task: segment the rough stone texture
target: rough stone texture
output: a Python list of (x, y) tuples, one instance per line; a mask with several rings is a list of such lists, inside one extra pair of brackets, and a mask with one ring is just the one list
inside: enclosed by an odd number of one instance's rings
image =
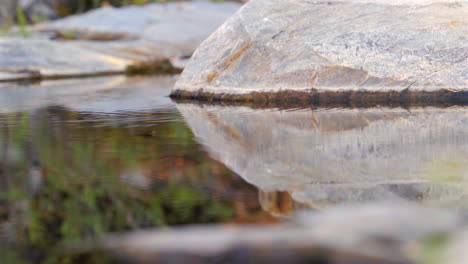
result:
[[(139, 263), (153, 263), (156, 259), (166, 263), (210, 263), (224, 263), (225, 259), (232, 263), (354, 263), (401, 263), (431, 263), (429, 262), (417, 262), (428, 252), (424, 251), (425, 241), (435, 237), (450, 236), (465, 225), (464, 219), (443, 211), (437, 211), (407, 203), (375, 203), (364, 205), (332, 208), (320, 212), (304, 214), (298, 221), (272, 226), (257, 226), (237, 227), (213, 226), (193, 227), (150, 231), (149, 230), (123, 235), (110, 235), (97, 242), (98, 247), (113, 251)], [(95, 248), (96, 243), (86, 243), (85, 247)]]
[(341, 1), (271, 0), (251, 0), (202, 44), (189, 62), (175, 88), (173, 94), (191, 97), (213, 97), (220, 94), (247, 94), (251, 92), (275, 93), (281, 91), (309, 92), (313, 89), (320, 92), (339, 93), (345, 91), (389, 92), (394, 91), (403, 96), (412, 92), (433, 92), (445, 90), (455, 93), (464, 90), (464, 98), (468, 84), (468, 2), (451, 0), (439, 1), (416, 0), (410, 1), (350, 0)]
[[(328, 108), (289, 110), (267, 109), (253, 109), (246, 107), (224, 107), (212, 105), (176, 104), (199, 141), (213, 157), (220, 161), (265, 193), (288, 192), (295, 202), (315, 208), (322, 208), (334, 204), (380, 200), (410, 200), (443, 207), (466, 207), (466, 191), (468, 180), (468, 112), (465, 107), (443, 108), (430, 107), (405, 109), (381, 107), (371, 108)], [(262, 204), (269, 203), (267, 199)]]
[(216, 3), (205, 1), (194, 1), (192, 2), (175, 2), (160, 4), (149, 4), (142, 6), (129, 6), (120, 8), (106, 7), (93, 10), (85, 14), (72, 16), (66, 18), (37, 25), (27, 28), (32, 38), (24, 40), (17, 38), (0, 38), (0, 81), (36, 78), (50, 78), (111, 73), (121, 73), (126, 71), (130, 65), (155, 65), (165, 60), (170, 60), (173, 66), (183, 67), (186, 59), (191, 56), (196, 47), (228, 17), (236, 11), (241, 5), (237, 3)]

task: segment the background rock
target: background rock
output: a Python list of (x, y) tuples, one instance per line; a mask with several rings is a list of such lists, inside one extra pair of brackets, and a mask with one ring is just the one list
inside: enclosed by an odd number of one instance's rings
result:
[(0, 39), (0, 77), (2, 81), (29, 78), (51, 78), (71, 76), (98, 75), (117, 73), (123, 73), (133, 61), (118, 58), (103, 54), (68, 43), (60, 43), (48, 40), (38, 39), (4, 38), (6, 39)]
[(69, 77), (84, 75), (110, 73), (123, 73), (131, 66), (136, 66), (142, 68), (158, 67), (169, 60), (172, 65), (183, 68), (185, 59), (191, 56), (196, 47), (229, 16), (239, 8), (241, 4), (232, 2), (218, 3), (203, 1), (186, 2), (157, 3), (140, 6), (127, 6), (119, 8), (109, 7), (98, 8), (87, 13), (28, 27), (27, 31), (33, 37), (25, 40), (8, 37), (0, 38), (0, 81), (35, 78), (44, 78)]
[(108, 43), (90, 43), (89, 49), (96, 45), (105, 45), (104, 49), (116, 50), (116, 54), (131, 55), (138, 60), (142, 55), (149, 59), (164, 57), (179, 57), (190, 56), (200, 43), (205, 39), (221, 24), (240, 7), (239, 3), (228, 2), (224, 3), (215, 3), (207, 1), (194, 1), (192, 2), (176, 2), (152, 4), (141, 6), (128, 6), (119, 8), (111, 7), (104, 7), (93, 10), (85, 14), (72, 16), (59, 20), (37, 25), (34, 29), (43, 32), (52, 32), (61, 37), (72, 39), (97, 40), (136, 40), (134, 41), (122, 41), (112, 46), (106, 45)]

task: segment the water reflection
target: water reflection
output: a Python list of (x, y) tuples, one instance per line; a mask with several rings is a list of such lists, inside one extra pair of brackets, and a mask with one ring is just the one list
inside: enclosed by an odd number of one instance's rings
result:
[(268, 109), (254, 109), (247, 107), (232, 107), (178, 103), (177, 108), (182, 113), (197, 139), (214, 158), (220, 161), (261, 190), (260, 200), (263, 207), (275, 214), (287, 214), (296, 207), (321, 208), (332, 204), (378, 200), (412, 200), (435, 206), (458, 207), (465, 206), (468, 175), (468, 110), (463, 107), (442, 108), (436, 107), (418, 107), (407, 109), (398, 107), (294, 109), (290, 110)]
[[(60, 93), (58, 88), (49, 91), (50, 97), (45, 96), (33, 99), (14, 108), (0, 109), (0, 263), (115, 263), (105, 254), (97, 254), (74, 256), (59, 250), (60, 246), (111, 232), (129, 231), (143, 228), (214, 222), (243, 223), (257, 222), (266, 223), (276, 221), (261, 209), (256, 188), (246, 183), (222, 164), (210, 158), (193, 138), (192, 133), (168, 98), (151, 94), (168, 94), (170, 87), (153, 92), (146, 79), (141, 83), (132, 79), (133, 86), (116, 86), (107, 90), (91, 89), (79, 96), (75, 92), (61, 99), (64, 106), (50, 106)], [(17, 92), (12, 88), (2, 88), (0, 93)], [(47, 87), (37, 87), (41, 92)]]
[(91, 80), (48, 82), (17, 87), (0, 87), (0, 263), (115, 263), (106, 254), (96, 253), (88, 256), (64, 254), (60, 246), (111, 232), (128, 231), (144, 228), (215, 222), (238, 223), (269, 223), (303, 208), (319, 209), (330, 204), (385, 199), (408, 199), (439, 206), (464, 206), (466, 182), (468, 175), (468, 110), (462, 107), (390, 108), (383, 107), (357, 108), (254, 109), (247, 107), (229, 107), (180, 103), (174, 105), (167, 96), (175, 80), (172, 76), (145, 79), (114, 77)]
[(0, 83), (0, 113), (16, 113), (26, 111), (30, 111), (55, 105), (82, 112), (88, 112), (111, 113), (153, 110), (174, 107), (170, 100), (167, 96), (172, 88), (177, 78), (172, 76), (144, 77), (146, 78), (136, 77), (128, 78), (124, 76), (57, 80), (23, 84)]

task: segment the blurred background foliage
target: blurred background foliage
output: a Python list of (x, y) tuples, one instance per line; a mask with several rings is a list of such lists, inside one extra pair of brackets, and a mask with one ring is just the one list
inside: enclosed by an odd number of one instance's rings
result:
[(59, 16), (65, 16), (77, 13), (81, 13), (87, 11), (91, 9), (96, 8), (103, 6), (117, 6), (136, 5), (140, 5), (149, 3), (166, 2), (174, 0), (43, 0), (54, 10), (56, 11)]
[(194, 140), (190, 129), (181, 121), (178, 113), (125, 113), (113, 115), (79, 113), (56, 107), (51, 107), (32, 113), (27, 112), (0, 116), (0, 226), (1, 230), (0, 263), (21, 263), (25, 260), (30, 263), (110, 263), (106, 254), (96, 253), (85, 256), (65, 254), (59, 247), (108, 233), (148, 228), (200, 223), (273, 221), (270, 217), (261, 212), (256, 189), (246, 183), (222, 165), (208, 157)]
[[(13, 24), (22, 23), (32, 24), (67, 16), (88, 11), (92, 9), (104, 6), (113, 6), (117, 7), (131, 5), (142, 5), (150, 3), (179, 2), (183, 2), (188, 0), (0, 0), (0, 24), (5, 26)], [(247, 0), (210, 0), (215, 2), (232, 1), (244, 2)], [(21, 21), (23, 16), (26, 21)]]

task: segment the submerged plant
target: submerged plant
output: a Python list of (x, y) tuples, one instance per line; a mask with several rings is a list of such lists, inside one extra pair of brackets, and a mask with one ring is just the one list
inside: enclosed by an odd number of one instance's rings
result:
[[(164, 153), (163, 142), (154, 137), (140, 136), (139, 129), (144, 136), (147, 127), (127, 129), (109, 126), (97, 127), (91, 124), (77, 128), (72, 124), (64, 124), (57, 126), (42, 122), (40, 118), (32, 120), (29, 115), (12, 116), (15, 121), (15, 126), (3, 128), (0, 124), (0, 149), (5, 141), (10, 148), (19, 151), (27, 149), (32, 150), (28, 158), (19, 159), (12, 163), (0, 160), (0, 228), (3, 223), (9, 224), (10, 236), (14, 242), (6, 262), (0, 257), (0, 263), (14, 263), (11, 259), (20, 258), (24, 255), (33, 257), (36, 263), (108, 263), (102, 255), (93, 255), (91, 260), (62, 253), (59, 249), (61, 245), (65, 245), (111, 232), (118, 232), (144, 228), (200, 223), (210, 223), (226, 221), (234, 216), (233, 202), (208, 191), (203, 179), (197, 184), (193, 184), (186, 178), (178, 179), (176, 170), (167, 170), (162, 167), (176, 162), (167, 159), (181, 159)], [(179, 138), (179, 148), (191, 148), (190, 140), (192, 136), (190, 130), (179, 122), (167, 126), (156, 125), (150, 128), (155, 133)], [(206, 174), (205, 170), (209, 164), (196, 162), (199, 157), (194, 151), (193, 156), (184, 156), (185, 162), (192, 164), (184, 166), (191, 178)], [(148, 180), (151, 175), (160, 177), (144, 187), (130, 184), (132, 179), (141, 172)], [(58, 118), (73, 119), (76, 113), (52, 112), (43, 113), (43, 117), (52, 114)], [(8, 187), (5, 191), (1, 189), (3, 175), (8, 181)], [(31, 142), (28, 135), (34, 135), (35, 141)], [(87, 140), (72, 140), (80, 137)], [(0, 255), (3, 251), (0, 244)], [(11, 252), (21, 253), (16, 255)]]

